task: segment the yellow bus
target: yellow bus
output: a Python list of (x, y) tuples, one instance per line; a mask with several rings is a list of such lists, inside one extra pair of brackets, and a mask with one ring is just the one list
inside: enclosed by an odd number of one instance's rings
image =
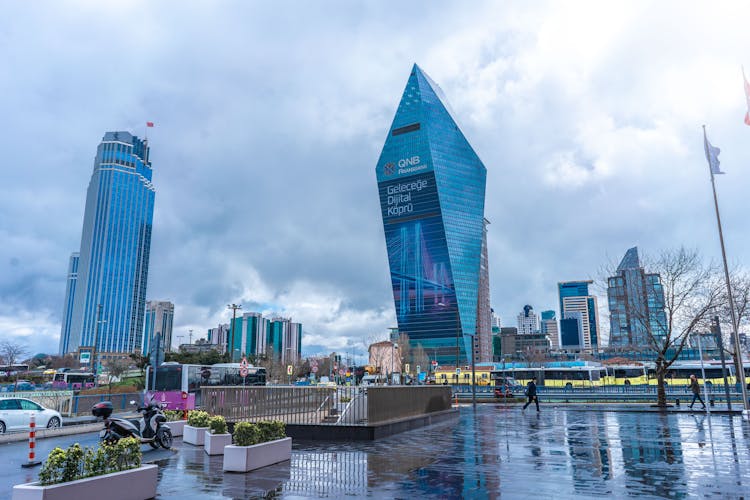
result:
[[(702, 372), (700, 362), (680, 363), (675, 363), (669, 367), (665, 379), (665, 384), (673, 386), (688, 386), (690, 383), (690, 375), (695, 375), (701, 385), (704, 383), (702, 374), (705, 371), (705, 383), (709, 386), (715, 385), (719, 386), (724, 384), (723, 372), (720, 364), (713, 361), (709, 362), (704, 361), (703, 372)], [(735, 372), (733, 364), (727, 362), (727, 383), (733, 386), (736, 382)], [(658, 383), (654, 366), (647, 367), (648, 385), (656, 386)]]
[(607, 373), (606, 368), (601, 366), (576, 366), (572, 367), (558, 367), (544, 368), (542, 385), (546, 387), (563, 388), (578, 388), (599, 387), (605, 384)]
[(611, 365), (607, 366), (607, 377), (606, 384), (609, 385), (625, 386), (636, 385), (647, 385), (648, 383), (647, 371), (645, 366), (632, 364), (633, 365)]
[[(461, 368), (461, 373), (457, 376), (455, 368), (447, 367), (439, 367), (435, 373), (435, 384), (454, 385), (454, 384), (467, 385), (472, 385), (471, 367), (465, 368)], [(475, 375), (477, 386), (493, 386), (494, 382), (491, 377), (491, 370), (487, 367), (475, 367)]]

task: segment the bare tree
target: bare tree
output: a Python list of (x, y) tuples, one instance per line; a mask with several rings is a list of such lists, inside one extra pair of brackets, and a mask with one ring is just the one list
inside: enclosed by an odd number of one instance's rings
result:
[(400, 358), (401, 363), (399, 363), (400, 371), (404, 371), (403, 370), (404, 363), (408, 363), (411, 358), (411, 347), (409, 337), (407, 333), (401, 333), (398, 338), (396, 343), (398, 347), (398, 351), (396, 353), (396, 357)]
[(679, 357), (691, 334), (701, 331), (707, 331), (710, 327), (710, 317), (721, 305), (724, 297), (723, 290), (724, 285), (718, 267), (713, 264), (704, 264), (698, 252), (682, 248), (664, 251), (653, 261), (648, 273), (659, 273), (664, 296), (664, 316), (654, 314), (653, 307), (648, 309), (631, 304), (628, 309), (632, 325), (645, 332), (649, 349), (656, 355), (655, 364), (655, 372), (657, 379), (657, 404), (662, 407), (666, 406), (665, 378), (669, 368)]
[(107, 361), (106, 365), (108, 372), (108, 383), (110, 395), (112, 392), (112, 384), (115, 379), (120, 380), (122, 375), (129, 369), (129, 363), (127, 359), (119, 357), (115, 357)]
[(429, 371), (430, 360), (421, 343), (418, 343), (412, 351), (411, 356), (411, 362), (414, 366), (416, 371), (416, 366), (419, 366), (422, 371), (427, 372)]
[[(0, 357), (8, 367), (9, 372), (14, 364), (15, 366), (27, 353), (27, 349), (25, 345), (8, 340), (0, 341)], [(18, 371), (15, 369), (15, 377), (14, 390), (17, 389)]]

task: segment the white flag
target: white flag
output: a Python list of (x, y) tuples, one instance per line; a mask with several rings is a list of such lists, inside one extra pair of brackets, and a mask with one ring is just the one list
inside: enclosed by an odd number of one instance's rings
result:
[(725, 174), (720, 169), (720, 162), (718, 156), (720, 153), (720, 148), (714, 146), (708, 141), (704, 127), (704, 145), (706, 157), (710, 167), (712, 174)]

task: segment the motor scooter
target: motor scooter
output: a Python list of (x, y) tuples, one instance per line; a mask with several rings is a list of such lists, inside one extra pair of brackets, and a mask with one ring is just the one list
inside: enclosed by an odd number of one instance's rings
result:
[[(153, 448), (162, 447), (166, 449), (171, 448), (173, 440), (170, 428), (164, 424), (167, 420), (160, 405), (152, 401), (144, 407), (138, 407), (137, 411), (144, 415), (136, 422), (121, 418), (111, 418), (113, 408), (111, 402), (105, 401), (95, 404), (92, 409), (92, 413), (95, 417), (104, 419), (105, 429), (100, 432), (100, 439), (111, 444), (123, 438), (130, 437), (136, 438), (143, 444), (148, 444)], [(135, 405), (136, 401), (130, 401), (130, 405)]]

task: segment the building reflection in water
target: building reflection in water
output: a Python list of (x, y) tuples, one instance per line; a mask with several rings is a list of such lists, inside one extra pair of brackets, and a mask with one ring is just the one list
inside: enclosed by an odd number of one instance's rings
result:
[(613, 485), (607, 482), (612, 478), (612, 461), (611, 450), (604, 413), (591, 414), (564, 412), (561, 416), (565, 420), (566, 440), (571, 461), (574, 490), (578, 493), (595, 494), (613, 494)]
[(675, 422), (669, 421), (675, 416), (659, 415), (656, 426), (652, 418), (647, 420), (648, 424), (641, 423), (641, 413), (618, 413), (623, 466), (626, 475), (625, 486), (630, 494), (640, 494), (666, 496), (673, 498), (682, 498), (686, 497), (683, 483), (685, 475), (681, 437), (679, 429)]

